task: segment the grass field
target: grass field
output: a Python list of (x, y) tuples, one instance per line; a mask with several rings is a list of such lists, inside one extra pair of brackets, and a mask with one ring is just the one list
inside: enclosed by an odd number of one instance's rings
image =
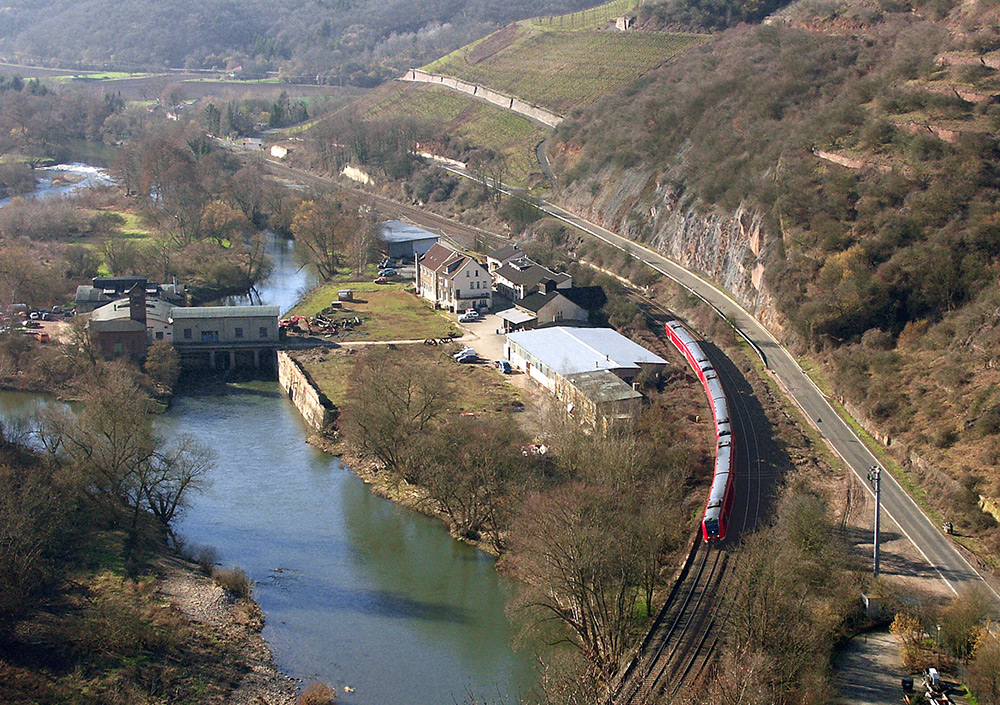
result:
[(290, 311), (288, 315), (313, 316), (330, 306), (331, 302), (336, 301), (338, 289), (352, 289), (356, 301), (344, 302), (342, 308), (328, 317), (335, 319), (358, 317), (364, 322), (353, 331), (339, 334), (336, 340), (346, 341), (420, 340), (430, 338), (443, 338), (458, 330), (452, 322), (399, 282), (381, 285), (367, 281), (341, 281), (321, 285), (315, 289)]
[(414, 117), (450, 135), (464, 137), (473, 145), (491, 147), (506, 155), (510, 169), (509, 182), (522, 185), (531, 172), (538, 170), (533, 148), (549, 134), (547, 130), (518, 115), (441, 86), (394, 82), (383, 86), (359, 101), (358, 113), (365, 121), (405, 117)]
[[(514, 402), (521, 401), (520, 392), (489, 365), (481, 364), (473, 365), (458, 363), (451, 358), (451, 353), (458, 349), (459, 344), (442, 347), (431, 347), (420, 345), (399, 346), (393, 354), (400, 357), (416, 376), (429, 376), (441, 373), (453, 398), (450, 411), (454, 413), (493, 413), (509, 409)], [(311, 351), (294, 355), (328, 398), (337, 406), (343, 406), (348, 399), (350, 384), (360, 354), (348, 354), (343, 350), (330, 351)]]
[(508, 27), (475, 43), (460, 49), (424, 67), (428, 72), (444, 74), (489, 87), (561, 113), (592, 103), (604, 95), (619, 90), (658, 65), (706, 39), (704, 35), (682, 34), (655, 34), (596, 30), (552, 31), (518, 25)]

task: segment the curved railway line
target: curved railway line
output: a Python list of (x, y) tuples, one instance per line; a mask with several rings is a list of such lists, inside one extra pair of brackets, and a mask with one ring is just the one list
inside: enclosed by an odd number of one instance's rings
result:
[[(694, 683), (703, 678), (720, 642), (730, 610), (734, 573), (740, 557), (736, 548), (742, 535), (755, 529), (767, 512), (780, 463), (764, 462), (775, 450), (764, 413), (754, 398), (750, 384), (724, 354), (712, 345), (704, 344), (729, 399), (737, 445), (736, 474), (736, 501), (730, 517), (730, 534), (720, 545), (708, 546), (698, 537), (665, 603), (637, 653), (610, 689), (607, 705), (632, 704), (643, 705), (669, 699), (685, 683)], [(637, 258), (696, 294), (719, 312), (755, 349), (784, 390), (809, 418), (827, 420), (819, 430), (859, 478), (876, 461), (789, 355), (771, 335), (725, 293), (661, 255), (547, 202), (540, 205), (545, 212)], [(953, 592), (984, 581), (948, 541), (944, 539), (890, 475), (883, 490), (884, 510), (896, 523)], [(509, 243), (510, 239), (358, 189), (335, 185), (358, 194), (385, 214), (397, 214), (423, 227), (447, 234), (462, 248), (483, 250)], [(334, 187), (333, 180), (267, 161), (270, 173), (325, 188)], [(644, 300), (643, 305), (661, 315), (669, 315), (663, 308)]]
[[(752, 390), (749, 383), (724, 353), (713, 345), (701, 342), (726, 392), (737, 450), (735, 468), (735, 500), (730, 517), (727, 538), (718, 545), (703, 542), (699, 531), (678, 577), (638, 651), (612, 688), (607, 702), (613, 705), (646, 705), (676, 693), (684, 683), (696, 683), (703, 678), (720, 642), (730, 610), (734, 571), (739, 559), (737, 548), (742, 536), (756, 529), (767, 511), (775, 478), (774, 471), (765, 468), (761, 446), (770, 433), (757, 422), (760, 411), (751, 407)], [(643, 299), (641, 304), (656, 314), (654, 328), (662, 329), (662, 319), (672, 316), (665, 308)]]

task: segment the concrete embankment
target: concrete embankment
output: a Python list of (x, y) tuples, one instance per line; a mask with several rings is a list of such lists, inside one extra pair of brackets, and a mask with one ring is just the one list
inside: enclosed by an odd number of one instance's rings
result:
[(310, 426), (317, 432), (322, 433), (332, 424), (336, 417), (337, 409), (312, 381), (306, 371), (285, 351), (278, 351), (278, 380), (282, 388)]
[(400, 80), (406, 81), (438, 84), (479, 98), (504, 109), (509, 110), (553, 128), (559, 125), (564, 120), (563, 116), (512, 96), (507, 95), (480, 85), (469, 83), (452, 77), (430, 73), (417, 69), (410, 69)]

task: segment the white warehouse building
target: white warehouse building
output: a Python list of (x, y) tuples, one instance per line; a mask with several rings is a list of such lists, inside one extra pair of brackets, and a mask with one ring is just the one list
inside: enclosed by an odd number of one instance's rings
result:
[(567, 410), (573, 415), (579, 414), (583, 420), (596, 424), (598, 419), (634, 418), (640, 408), (642, 395), (629, 384), (642, 368), (660, 369), (666, 366), (667, 361), (610, 328), (586, 328), (550, 327), (512, 333), (506, 336), (504, 354), (513, 366), (523, 371), (567, 404)]

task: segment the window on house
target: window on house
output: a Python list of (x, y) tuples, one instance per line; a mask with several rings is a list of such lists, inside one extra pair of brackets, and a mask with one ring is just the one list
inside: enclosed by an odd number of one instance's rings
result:
[(209, 330), (207, 331), (201, 331), (201, 342), (206, 343), (219, 342), (219, 332), (214, 330)]
[(183, 338), (186, 339), (191, 339), (192, 337), (192, 329), (190, 328), (185, 328), (183, 331)]
[(114, 353), (117, 354), (121, 354), (123, 351), (123, 346), (122, 342), (115, 342), (114, 345)]
[(234, 333), (236, 339), (242, 339), (243, 337), (243, 328), (241, 327), (236, 327)]
[(262, 338), (267, 338), (268, 336), (268, 331), (267, 327), (263, 326), (262, 325), (259, 329), (259, 337)]
[(156, 332), (155, 335), (156, 340), (162, 340), (164, 336), (163, 332), (161, 330), (160, 332)]

